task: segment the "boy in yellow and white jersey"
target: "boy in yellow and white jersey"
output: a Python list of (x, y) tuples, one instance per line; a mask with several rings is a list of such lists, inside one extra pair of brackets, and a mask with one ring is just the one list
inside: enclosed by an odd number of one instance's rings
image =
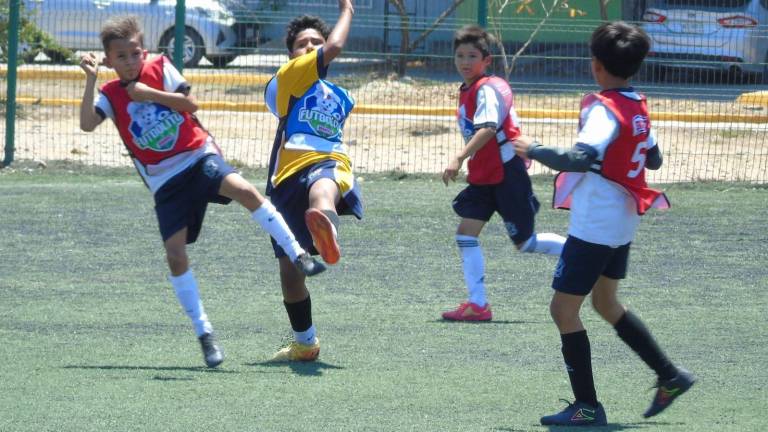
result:
[[(320, 18), (305, 15), (292, 20), (287, 27), (286, 42), (289, 53), (289, 61), (281, 67), (265, 88), (265, 100), (271, 112), (280, 120), (270, 158), (267, 193), (294, 233), (299, 243), (313, 254), (319, 253), (327, 264), (336, 264), (341, 256), (337, 237), (340, 214), (354, 214), (359, 220), (363, 213), (361, 196), (353, 175), (349, 156), (343, 141), (343, 126), (354, 105), (354, 100), (345, 89), (325, 80), (329, 65), (340, 53), (346, 41), (354, 11), (351, 0), (339, 0), (339, 19), (331, 32)], [(296, 271), (282, 248), (273, 242), (275, 254), (279, 261), (283, 298), (295, 339), (290, 345), (277, 352), (273, 361), (314, 361), (319, 355), (319, 345), (312, 319), (310, 295), (305, 284), (305, 276)]]

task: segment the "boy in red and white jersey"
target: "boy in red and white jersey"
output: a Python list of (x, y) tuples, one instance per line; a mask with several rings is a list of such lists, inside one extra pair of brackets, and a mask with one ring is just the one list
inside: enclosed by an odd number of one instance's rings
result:
[(86, 74), (86, 84), (80, 112), (80, 126), (83, 131), (92, 131), (107, 117), (113, 121), (140, 175), (154, 196), (156, 213), (171, 274), (169, 278), (179, 302), (192, 322), (203, 351), (205, 363), (210, 367), (217, 367), (224, 359), (200, 299), (197, 282), (189, 266), (186, 245), (195, 242), (200, 231), (208, 203), (228, 204), (233, 199), (248, 210), (252, 218), (285, 249), (296, 266), (306, 275), (319, 274), (326, 267), (313, 258), (301, 247), (275, 207), (225, 161), (212, 137), (193, 114), (199, 107), (190, 93), (190, 86), (165, 56), (147, 59), (147, 52), (143, 47), (143, 34), (136, 18), (131, 16), (119, 16), (106, 21), (100, 36), (105, 52), (104, 64), (114, 69), (118, 78), (103, 84), (94, 101), (94, 91), (99, 67), (95, 54), (83, 55), (80, 65)]
[(463, 163), (467, 158), (468, 186), (457, 195), (453, 202), (453, 209), (461, 219), (455, 237), (461, 256), (463, 272), (469, 298), (455, 309), (442, 314), (443, 319), (454, 321), (488, 321), (492, 319), (492, 312), (487, 299), (484, 281), (485, 261), (478, 237), (485, 225), (494, 213), (500, 213), (508, 235), (519, 251), (560, 255), (565, 238), (553, 233), (536, 233), (534, 229), (535, 215), (539, 208), (539, 203), (533, 192), (531, 182), (527, 172), (528, 161), (522, 157), (516, 156), (512, 142), (520, 135), (520, 123), (514, 108), (512, 89), (507, 80), (485, 73), (492, 60), (490, 51), (491, 37), (481, 27), (469, 25), (456, 32), (453, 43), (455, 65), (463, 80), (460, 90), (457, 120), (466, 145), (449, 161), (442, 177), (445, 184), (455, 180)]
[(641, 28), (622, 22), (612, 22), (600, 25), (591, 36), (592, 74), (602, 91), (586, 96), (582, 103), (577, 143), (569, 152), (545, 147), (528, 137), (520, 136), (515, 143), (517, 154), (540, 162), (562, 172), (556, 177), (554, 207), (571, 209), (568, 237), (554, 275), (552, 286), (555, 291), (550, 306), (551, 315), (561, 335), (562, 352), (576, 401), (559, 413), (540, 418), (543, 425), (605, 425), (607, 421), (605, 411), (597, 399), (592, 373), (590, 343), (578, 313), (586, 296), (592, 292), (592, 304), (601, 317), (612, 325), (621, 339), (658, 375), (658, 390), (644, 417), (651, 417), (661, 412), (694, 384), (695, 378), (687, 371), (674, 365), (665, 355), (641, 320), (617, 300), (618, 280), (625, 278), (630, 247), (642, 215), (650, 208), (669, 209), (669, 202), (663, 192), (647, 187), (645, 169), (660, 169), (662, 157), (651, 128), (645, 97), (630, 87), (630, 79), (639, 69), (649, 49), (650, 40)]

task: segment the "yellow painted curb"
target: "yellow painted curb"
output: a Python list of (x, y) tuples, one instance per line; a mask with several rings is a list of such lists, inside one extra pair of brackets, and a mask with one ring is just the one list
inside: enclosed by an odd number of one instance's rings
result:
[[(262, 74), (239, 74), (233, 73), (229, 74), (213, 73), (209, 74), (189, 71), (184, 73), (185, 79), (192, 84), (216, 84), (246, 86), (263, 85), (267, 83), (272, 75)], [(68, 81), (79, 81), (85, 79), (84, 71), (78, 70), (55, 70), (33, 69), (26, 69), (22, 67), (17, 70), (17, 74), (18, 80), (45, 80)], [(99, 74), (100, 81), (105, 81), (113, 79), (117, 77), (113, 70), (102, 70)], [(7, 67), (0, 67), (0, 77), (4, 78), (7, 74)]]
[[(768, 115), (751, 115), (712, 113), (687, 113), (655, 112), (652, 117), (652, 121), (674, 121), (696, 123), (768, 123)], [(456, 108), (440, 107), (424, 107), (381, 105), (357, 105), (353, 112), (357, 114), (396, 115), (429, 116), (455, 116)], [(268, 112), (265, 103), (255, 102), (242, 103), (238, 102), (212, 101), (199, 102), (200, 108), (207, 110), (242, 112)], [(520, 109), (517, 114), (523, 118), (548, 119), (578, 119), (579, 112), (575, 110)], [(27, 105), (58, 106), (80, 106), (80, 99), (17, 97), (17, 103)]]
[(756, 92), (744, 93), (737, 98), (737, 103), (747, 104), (768, 106), (768, 91), (760, 91)]

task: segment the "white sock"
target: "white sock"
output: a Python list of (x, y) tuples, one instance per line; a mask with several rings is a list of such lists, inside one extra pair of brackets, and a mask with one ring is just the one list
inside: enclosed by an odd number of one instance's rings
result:
[(483, 308), (487, 303), (484, 281), (484, 259), (481, 247), (477, 237), (456, 234), (456, 241), (461, 254), (464, 277), (468, 292), (469, 301)]
[(528, 239), (520, 249), (521, 252), (534, 253), (540, 253), (558, 256), (561, 254), (566, 239), (558, 234), (552, 233), (540, 233), (534, 235)]
[(311, 345), (316, 343), (316, 330), (314, 324), (308, 329), (304, 331), (300, 332), (294, 332), (295, 341), (302, 344), (307, 345)]
[(252, 213), (252, 219), (260, 224), (260, 225), (277, 243), (285, 252), (291, 261), (295, 261), (299, 255), (303, 254), (305, 251), (299, 244), (282, 216), (276, 209), (272, 203), (268, 201), (264, 201), (261, 206)]
[(169, 276), (169, 279), (175, 291), (178, 301), (192, 322), (197, 336), (199, 337), (205, 333), (212, 333), (213, 329), (204, 310), (202, 303), (199, 297), (198, 285), (190, 268), (186, 273), (178, 276)]

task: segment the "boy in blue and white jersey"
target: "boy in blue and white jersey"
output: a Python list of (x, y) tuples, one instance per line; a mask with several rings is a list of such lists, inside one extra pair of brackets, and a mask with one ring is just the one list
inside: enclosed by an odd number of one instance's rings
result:
[[(351, 0), (339, 0), (339, 18), (332, 32), (320, 18), (305, 15), (292, 20), (287, 27), (286, 43), (290, 60), (280, 68), (265, 88), (265, 99), (270, 111), (280, 120), (270, 158), (267, 192), (276, 208), (280, 211), (302, 247), (315, 254), (319, 253), (327, 264), (336, 264), (342, 255), (337, 239), (340, 214), (351, 214), (360, 219), (363, 213), (362, 198), (353, 174), (350, 160), (343, 138), (343, 125), (354, 105), (354, 101), (347, 91), (325, 79), (330, 64), (340, 53), (346, 41), (354, 11)], [(294, 335), (295, 340), (275, 354), (273, 361), (314, 361), (319, 355), (320, 346), (312, 320), (311, 302), (304, 275), (294, 270), (282, 247), (272, 242), (279, 263), (284, 303)]]

